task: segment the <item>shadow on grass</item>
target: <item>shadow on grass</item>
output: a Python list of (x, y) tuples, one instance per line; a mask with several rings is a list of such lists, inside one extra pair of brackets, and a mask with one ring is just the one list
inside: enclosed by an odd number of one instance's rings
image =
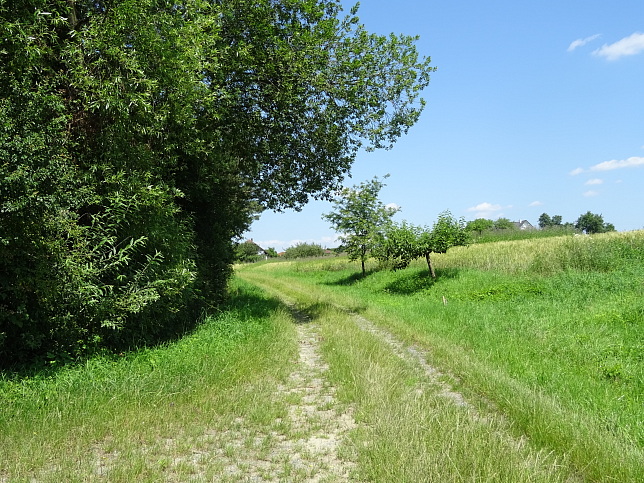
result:
[(326, 285), (343, 286), (349, 286), (354, 284), (368, 277), (379, 270), (371, 269), (366, 271), (365, 275), (362, 274), (362, 272), (356, 272), (348, 276), (333, 282), (327, 282)]
[(432, 278), (428, 271), (409, 273), (402, 272), (397, 278), (386, 286), (384, 290), (389, 293), (399, 295), (411, 295), (418, 292), (430, 289), (436, 284), (445, 279), (453, 279), (459, 274), (457, 269), (450, 268), (446, 269), (436, 270), (436, 279)]
[(168, 329), (164, 335), (150, 337), (147, 341), (133, 342), (129, 344), (109, 343), (80, 355), (73, 356), (62, 352), (54, 356), (39, 354), (34, 354), (30, 360), (15, 361), (9, 360), (0, 361), (0, 380), (16, 380), (32, 378), (44, 378), (53, 377), (63, 369), (85, 364), (86, 362), (96, 358), (118, 361), (126, 357), (135, 356), (139, 351), (152, 349), (176, 343), (185, 337), (195, 333), (201, 327), (210, 320), (215, 319), (227, 312), (234, 312), (238, 314), (240, 319), (266, 319), (279, 308), (284, 305), (277, 299), (268, 297), (259, 290), (252, 287), (244, 287), (240, 289), (231, 290), (227, 299), (219, 308), (215, 308), (209, 312), (203, 309), (199, 311), (193, 308), (186, 308), (185, 312), (176, 314), (177, 319), (175, 327)]
[(343, 308), (333, 304), (325, 302), (316, 302), (303, 307), (294, 308), (292, 307), (289, 308), (294, 316), (296, 324), (304, 324), (313, 322), (317, 319), (326, 315), (330, 309), (349, 314), (359, 314), (365, 311), (368, 307), (364, 306), (347, 308)]

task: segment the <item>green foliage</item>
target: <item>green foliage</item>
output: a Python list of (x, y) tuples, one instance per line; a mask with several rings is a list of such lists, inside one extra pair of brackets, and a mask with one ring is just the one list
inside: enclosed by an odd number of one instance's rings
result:
[(295, 246), (287, 248), (283, 256), (287, 259), (302, 258), (315, 257), (324, 256), (324, 250), (321, 245), (312, 243), (305, 243), (297, 243)]
[(72, 0), (0, 0), (0, 349), (2, 361), (72, 358), (105, 345), (128, 347), (173, 336), (191, 326), (203, 309), (222, 302), (234, 257), (234, 241), (263, 209), (299, 208), (310, 198), (328, 198), (341, 182), (360, 148), (388, 147), (416, 121), (424, 105), (418, 95), (429, 82), (429, 59), (419, 57), (412, 37), (370, 35), (359, 23), (355, 11), (344, 17), (338, 0), (277, 2), (273, 0), (206, 1), (126, 0), (81, 2)]
[[(155, 468), (160, 459), (170, 454), (156, 445), (161, 433), (169, 432), (179, 439), (176, 446), (185, 448), (188, 457), (195, 447), (192, 429), (220, 428), (222, 432), (228, 430), (232, 419), (254, 413), (271, 416), (279, 406), (274, 399), (276, 380), (285, 380), (292, 369), (294, 325), (276, 301), (237, 280), (231, 280), (230, 298), (216, 315), (205, 318), (201, 326), (181, 339), (129, 352), (96, 355), (80, 364), (58, 365), (18, 373), (0, 372), (0, 443), (1, 479), (9, 481), (90, 481), (99, 478), (111, 481), (168, 480), (168, 472)], [(201, 461), (198, 466), (172, 472), (180, 480), (189, 480), (204, 469)], [(114, 451), (127, 456), (109, 461), (109, 467), (104, 465), (106, 456)], [(268, 430), (256, 427), (259, 418), (252, 417), (252, 429), (268, 434)], [(177, 455), (174, 445), (171, 453)]]
[(381, 241), (374, 254), (383, 264), (387, 265), (394, 270), (404, 269), (414, 260), (422, 255), (421, 238), (425, 231), (423, 228), (413, 225), (403, 221), (401, 224), (393, 223), (388, 226)]
[(380, 260), (389, 263), (393, 269), (400, 269), (405, 268), (414, 260), (421, 257), (426, 259), (430, 273), (434, 279), (435, 275), (431, 262), (431, 253), (446, 253), (449, 248), (456, 246), (462, 246), (468, 244), (468, 236), (464, 220), (456, 220), (449, 211), (443, 211), (438, 218), (431, 230), (426, 227), (422, 228), (404, 222), (398, 225), (392, 224), (386, 231), (377, 255)]
[[(326, 303), (344, 307), (411, 342), (415, 351), (427, 349), (427, 362), (442, 371), (468, 399), (480, 395), (501, 411), (515, 433), (519, 431), (545, 452), (554, 456), (583, 480), (641, 481), (644, 432), (641, 422), (644, 373), (644, 306), (641, 281), (644, 274), (644, 231), (585, 236), (564, 236), (457, 247), (434, 257), (441, 276), (433, 282), (417, 262), (404, 271), (376, 271), (368, 277), (355, 277), (351, 266), (339, 259), (333, 261), (338, 270), (329, 270), (327, 261), (309, 261), (297, 266), (276, 263), (271, 271), (247, 269), (240, 276), (297, 297), (301, 303)], [(358, 371), (352, 370), (347, 377), (353, 386)], [(342, 338), (351, 342), (350, 354), (357, 353), (352, 338)], [(400, 379), (391, 379), (390, 386), (400, 388)], [(370, 369), (381, 357), (369, 357)], [(365, 376), (369, 388), (376, 378)], [(532, 270), (537, 262), (541, 270)], [(377, 398), (375, 391), (369, 401)]]
[(603, 233), (613, 231), (615, 231), (614, 225), (604, 222), (602, 215), (592, 213), (588, 211), (577, 219), (575, 226), (577, 229), (582, 231), (587, 234)]
[(466, 227), (467, 231), (475, 231), (479, 232), (479, 234), (486, 230), (491, 230), (494, 226), (494, 221), (487, 219), (479, 218), (472, 221), (467, 222)]
[(238, 243), (235, 248), (235, 260), (242, 262), (255, 262), (260, 260), (264, 258), (261, 248), (255, 243), (251, 240), (248, 240), (242, 243)]
[(494, 221), (493, 225), (494, 229), (499, 230), (510, 230), (515, 229), (515, 225), (507, 218), (498, 218), (498, 219)]
[(562, 220), (562, 215), (555, 215), (551, 217), (546, 213), (542, 213), (539, 218), (538, 223), (539, 227), (543, 229), (548, 228), (559, 227), (563, 227)]
[[(365, 272), (365, 263), (371, 252), (375, 250), (381, 242), (384, 232), (390, 223), (393, 216), (399, 209), (387, 206), (378, 199), (380, 190), (386, 185), (375, 176), (372, 180), (363, 182), (351, 188), (344, 188), (334, 202), (334, 211), (323, 215), (323, 219), (329, 221), (333, 229), (340, 234), (341, 247), (348, 255), (350, 260), (360, 260), (363, 276)], [(385, 179), (390, 175), (385, 175)]]

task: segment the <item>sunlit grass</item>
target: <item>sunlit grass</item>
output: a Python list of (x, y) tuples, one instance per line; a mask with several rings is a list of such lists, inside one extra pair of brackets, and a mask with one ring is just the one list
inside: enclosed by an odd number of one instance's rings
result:
[(233, 287), (235, 304), (219, 316), (209, 319), (194, 333), (177, 342), (111, 358), (99, 357), (77, 366), (32, 376), (4, 374), (0, 382), (0, 481), (88, 481), (105, 478), (110, 481), (152, 481), (183, 480), (192, 474), (207, 475), (217, 455), (213, 450), (226, 440), (226, 433), (241, 417), (251, 433), (259, 427), (266, 435), (276, 420), (285, 415), (286, 406), (274, 402), (275, 387), (286, 377), (295, 349), (291, 319), (279, 305), (251, 287)]
[[(428, 347), (433, 363), (456, 376), (464, 393), (490, 401), (511, 419), (514, 428), (544, 448), (570, 460), (584, 477), (593, 480), (639, 481), (644, 478), (644, 352), (644, 231), (504, 242), (451, 249), (447, 254), (433, 256), (439, 278), (432, 280), (421, 261), (400, 272), (381, 271), (373, 261), (365, 278), (359, 275), (359, 266), (343, 258), (300, 262), (282, 268), (279, 263), (270, 268), (270, 283), (300, 298), (313, 295), (363, 314), (398, 333), (400, 337)], [(266, 267), (250, 267), (240, 274), (249, 279), (262, 279)]]

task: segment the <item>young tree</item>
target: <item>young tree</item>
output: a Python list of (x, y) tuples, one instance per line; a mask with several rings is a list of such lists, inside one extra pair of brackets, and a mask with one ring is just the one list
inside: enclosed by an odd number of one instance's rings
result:
[(247, 240), (247, 241), (237, 244), (235, 248), (235, 260), (242, 262), (256, 262), (263, 258), (262, 255), (263, 253), (262, 248), (251, 240)]
[(498, 218), (498, 219), (494, 221), (494, 228), (498, 230), (514, 229), (515, 225), (507, 218)]
[(551, 216), (546, 213), (542, 213), (538, 220), (538, 224), (541, 229), (547, 228), (558, 227), (562, 227), (562, 216), (558, 215)]
[(539, 227), (543, 229), (551, 226), (552, 225), (552, 221), (551, 216), (544, 212), (539, 216), (538, 223)]
[(324, 250), (321, 245), (312, 243), (298, 243), (292, 247), (288, 247), (285, 251), (284, 258), (299, 258), (318, 257), (324, 255)]
[(346, 251), (350, 260), (360, 260), (363, 277), (366, 273), (365, 263), (370, 254), (378, 245), (382, 239), (384, 231), (390, 223), (393, 216), (400, 209), (384, 205), (378, 198), (380, 190), (386, 185), (375, 176), (372, 180), (363, 182), (352, 188), (344, 188), (334, 201), (334, 211), (323, 215), (323, 219), (329, 221), (333, 229), (340, 234), (342, 249)]
[(436, 278), (431, 258), (431, 253), (446, 253), (448, 249), (454, 246), (462, 246), (467, 244), (468, 236), (464, 219), (456, 220), (449, 211), (443, 211), (438, 218), (431, 230), (426, 227), (422, 228), (404, 222), (398, 225), (394, 224), (386, 231), (381, 250), (378, 252), (381, 259), (392, 262), (394, 269), (406, 268), (412, 260), (422, 257), (426, 260), (432, 278)]
[(483, 231), (491, 229), (494, 227), (494, 221), (489, 219), (478, 218), (478, 219), (466, 223), (466, 230), (471, 231), (477, 231), (480, 235)]

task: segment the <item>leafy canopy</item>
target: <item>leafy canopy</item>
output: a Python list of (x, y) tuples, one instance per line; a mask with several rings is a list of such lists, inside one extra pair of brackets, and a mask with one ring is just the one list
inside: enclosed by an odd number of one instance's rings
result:
[(59, 353), (71, 357), (104, 345), (130, 347), (181, 333), (204, 309), (222, 302), (234, 255), (234, 242), (262, 209), (299, 209), (311, 198), (329, 198), (339, 188), (359, 149), (388, 148), (416, 122), (425, 105), (420, 96), (433, 70), (428, 59), (417, 54), (414, 36), (369, 34), (359, 21), (356, 8), (344, 14), (339, 0), (0, 0), (0, 353), (0, 360), (54, 359)]
[(306, 243), (302, 242), (295, 245), (286, 249), (283, 256), (288, 259), (295, 258), (301, 258), (316, 257), (323, 256), (325, 252), (321, 245), (313, 243)]
[(589, 211), (584, 214), (580, 215), (575, 224), (575, 228), (580, 230), (587, 234), (603, 233), (606, 232), (615, 231), (614, 225), (604, 222), (602, 215), (592, 213)]

